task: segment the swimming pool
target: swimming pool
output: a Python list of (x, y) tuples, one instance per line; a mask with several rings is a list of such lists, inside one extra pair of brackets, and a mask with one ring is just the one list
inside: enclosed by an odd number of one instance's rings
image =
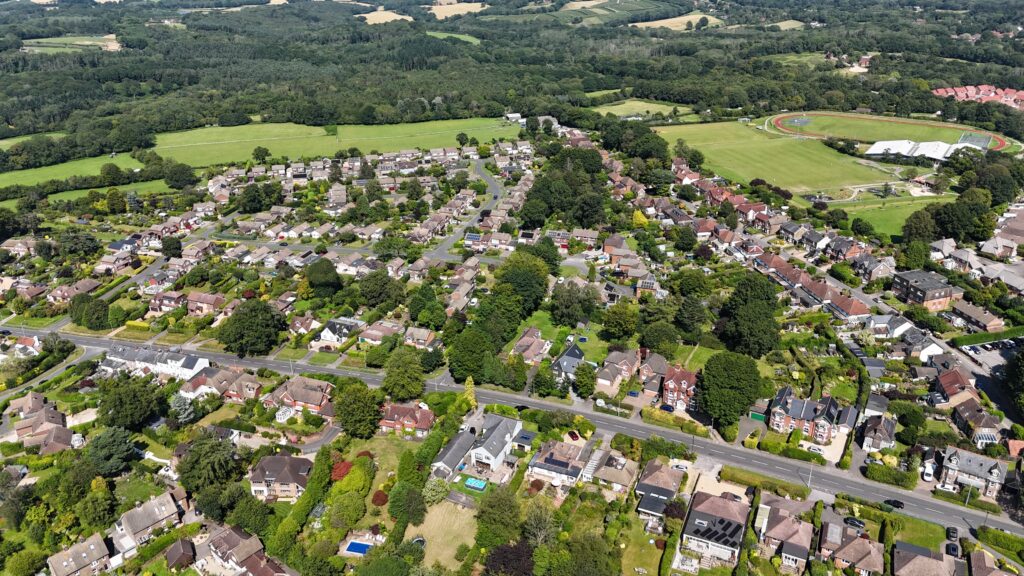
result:
[(487, 481), (480, 479), (470, 477), (465, 480), (465, 485), (469, 488), (478, 491), (484, 491), (487, 485)]
[(352, 540), (346, 546), (345, 551), (352, 554), (364, 555), (374, 546), (371, 544)]

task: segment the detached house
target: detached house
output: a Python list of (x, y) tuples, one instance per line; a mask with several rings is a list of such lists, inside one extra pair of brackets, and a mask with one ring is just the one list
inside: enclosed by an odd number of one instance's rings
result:
[(667, 504), (675, 499), (680, 488), (685, 472), (671, 468), (667, 463), (652, 459), (646, 463), (641, 473), (634, 491), (639, 498), (637, 511), (641, 519), (648, 520), (648, 526), (660, 526)]
[(86, 278), (69, 285), (63, 285), (53, 289), (47, 296), (47, 300), (52, 303), (68, 303), (76, 296), (80, 294), (87, 294), (97, 289), (101, 284), (97, 280), (90, 278)]
[(546, 356), (551, 347), (552, 343), (542, 338), (540, 330), (534, 327), (529, 327), (523, 333), (519, 339), (514, 345), (510, 353), (518, 355), (522, 358), (525, 363), (531, 366), (538, 366)]
[(778, 555), (782, 560), (781, 567), (784, 571), (799, 574), (804, 571), (811, 548), (814, 535), (814, 525), (800, 519), (789, 510), (781, 506), (762, 503), (757, 511), (753, 526), (766, 557)]
[(549, 441), (544, 443), (531, 459), (527, 471), (532, 475), (545, 478), (550, 482), (559, 484), (563, 486), (572, 486), (579, 480), (584, 468), (587, 464), (583, 450), (580, 446), (559, 441)]
[(240, 528), (220, 526), (212, 532), (208, 541), (210, 552), (209, 560), (200, 560), (201, 565), (212, 561), (222, 569), (208, 571), (216, 574), (222, 572), (238, 576), (284, 576), (292, 574), (276, 561), (266, 556), (263, 550), (263, 546), (258, 537), (250, 535)]
[(627, 351), (611, 351), (606, 358), (603, 367), (596, 373), (596, 382), (597, 390), (613, 397), (618, 393), (619, 386), (623, 380), (627, 380), (636, 374), (641, 362), (639, 350)]
[(47, 561), (51, 576), (94, 576), (106, 572), (109, 568), (109, 550), (102, 536), (98, 533), (92, 535), (87, 539), (49, 557)]
[(225, 302), (225, 298), (218, 294), (213, 294), (197, 291), (193, 291), (187, 295), (186, 303), (189, 316), (204, 316), (214, 314)]
[(573, 343), (552, 363), (552, 370), (554, 377), (557, 382), (562, 383), (575, 380), (575, 374), (576, 370), (581, 363), (585, 362), (584, 354), (577, 344)]
[(1001, 419), (987, 412), (981, 405), (977, 399), (972, 398), (954, 407), (953, 416), (953, 421), (978, 449), (984, 449), (987, 445), (999, 443), (999, 429), (1001, 425)]
[(883, 415), (876, 415), (868, 418), (865, 422), (864, 426), (862, 447), (866, 452), (871, 453), (895, 447), (896, 421)]
[(185, 497), (184, 490), (178, 489), (155, 496), (126, 512), (115, 522), (113, 536), (117, 548), (122, 551), (128, 551), (134, 549), (148, 541), (156, 531), (175, 526), (179, 523), (181, 514), (184, 508)]
[(513, 441), (522, 429), (521, 421), (494, 414), (486, 414), (481, 432), (469, 453), (472, 464), (476, 466), (487, 466), (493, 471), (498, 471), (505, 462), (512, 448)]
[(881, 542), (876, 542), (864, 537), (860, 531), (848, 526), (833, 522), (824, 522), (821, 529), (818, 555), (826, 561), (831, 560), (837, 569), (844, 570), (849, 567), (859, 576), (879, 576), (885, 572), (884, 547)]
[(363, 321), (356, 318), (340, 317), (341, 318), (331, 319), (327, 321), (323, 329), (310, 346), (321, 351), (325, 349), (332, 350), (338, 348), (353, 334), (363, 329), (367, 324)]
[(251, 495), (262, 501), (275, 501), (294, 502), (302, 495), (308, 482), (308, 478), (313, 466), (313, 462), (305, 458), (286, 455), (272, 455), (263, 457), (250, 473), (249, 478), (251, 485)]
[(269, 407), (288, 407), (295, 411), (306, 409), (315, 414), (326, 417), (333, 417), (334, 412), (330, 397), (333, 387), (331, 383), (302, 376), (293, 376), (264, 399), (264, 404)]
[(743, 539), (746, 522), (750, 509), (748, 504), (719, 496), (715, 496), (705, 492), (696, 492), (691, 499), (689, 512), (684, 526), (681, 546), (702, 555), (702, 562), (714, 565), (734, 565), (738, 558)]
[(791, 387), (785, 387), (779, 391), (769, 406), (769, 427), (780, 433), (787, 434), (796, 429), (800, 429), (806, 437), (818, 444), (829, 444), (838, 434), (851, 428), (857, 420), (857, 410), (853, 407), (841, 408), (834, 398), (826, 397), (818, 401), (797, 399)]
[(914, 270), (894, 275), (892, 289), (898, 298), (908, 303), (921, 305), (933, 312), (944, 310), (954, 301), (963, 298), (963, 290), (948, 284), (944, 277), (934, 273), (920, 270)]
[(382, 408), (382, 417), (379, 423), (379, 430), (384, 433), (396, 433), (402, 435), (413, 435), (418, 438), (423, 438), (428, 434), (435, 421), (435, 415), (431, 410), (417, 406), (400, 405), (388, 402)]

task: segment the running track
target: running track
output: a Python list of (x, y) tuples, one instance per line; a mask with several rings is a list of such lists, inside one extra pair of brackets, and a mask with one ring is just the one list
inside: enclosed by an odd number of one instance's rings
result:
[[(772, 119), (772, 123), (775, 128), (785, 133), (824, 138), (830, 135), (803, 131), (797, 132), (782, 125), (784, 121), (793, 118), (819, 116), (870, 120), (912, 125), (929, 125), (950, 128), (951, 124), (942, 124), (933, 122), (905, 120), (873, 116), (861, 116), (846, 114), (818, 112), (794, 113), (779, 115)], [(968, 132), (989, 136), (995, 140), (996, 145), (989, 149), (996, 151), (1003, 150), (1009, 146), (1008, 142), (1002, 137), (993, 133), (978, 129), (960, 125), (956, 125), (957, 129)]]

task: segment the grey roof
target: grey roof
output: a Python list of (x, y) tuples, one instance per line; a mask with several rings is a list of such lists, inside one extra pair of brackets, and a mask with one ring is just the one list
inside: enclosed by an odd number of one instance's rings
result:
[(1000, 483), (1006, 478), (1007, 468), (1006, 463), (971, 452), (961, 450), (953, 446), (947, 446), (943, 454), (943, 465), (977, 477), (989, 478), (994, 471), (998, 471)]
[(467, 431), (463, 431), (456, 434), (445, 446), (438, 455), (433, 464), (436, 466), (440, 465), (450, 471), (454, 471), (461, 462), (472, 447), (475, 440), (475, 436)]
[(578, 365), (584, 361), (584, 354), (577, 344), (574, 343), (558, 357), (553, 364), (553, 369), (566, 374), (574, 374)]
[(129, 534), (133, 536), (149, 528), (162, 523), (172, 517), (177, 517), (178, 513), (177, 504), (169, 491), (148, 500), (129, 510), (122, 515), (119, 522)]
[(911, 284), (925, 291), (930, 290), (943, 289), (949, 287), (949, 285), (943, 276), (935, 273), (923, 270), (911, 270), (897, 274), (897, 276)]
[(744, 536), (745, 520), (750, 508), (747, 504), (737, 502), (702, 492), (696, 492), (691, 500), (691, 509), (686, 521), (683, 533), (688, 536), (712, 542), (718, 545), (736, 550), (740, 548)]
[(885, 413), (887, 411), (889, 403), (889, 399), (885, 396), (878, 394), (870, 393), (866, 404), (865, 411), (872, 411), (881, 413)]
[(278, 484), (295, 484), (305, 487), (314, 462), (305, 458), (283, 455), (272, 455), (262, 458), (252, 471), (250, 478), (252, 482)]
[(482, 432), (479, 439), (475, 442), (473, 449), (482, 449), (492, 456), (497, 456), (505, 447), (511, 439), (515, 437), (516, 429), (520, 426), (519, 421), (492, 413), (485, 416)]
[(100, 534), (94, 534), (86, 540), (70, 547), (66, 550), (56, 553), (47, 560), (52, 576), (67, 576), (82, 570), (91, 571), (92, 562), (99, 562), (110, 555), (108, 548)]
[(791, 387), (784, 387), (777, 394), (770, 407), (771, 412), (779, 408), (787, 415), (798, 420), (823, 420), (831, 424), (840, 424), (840, 408), (837, 401), (831, 397), (823, 398), (819, 401), (807, 400), (796, 398)]

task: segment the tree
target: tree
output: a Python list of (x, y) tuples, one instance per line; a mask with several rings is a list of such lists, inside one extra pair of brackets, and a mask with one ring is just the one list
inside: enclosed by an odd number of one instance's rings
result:
[(238, 479), (241, 475), (242, 470), (239, 462), (235, 457), (234, 449), (230, 442), (222, 440), (207, 432), (201, 432), (199, 436), (194, 440), (187, 455), (179, 461), (177, 471), (180, 478), (180, 483), (190, 492), (195, 493), (212, 486), (219, 486)]
[(774, 307), (767, 302), (759, 301), (754, 301), (743, 305), (730, 316), (724, 319), (718, 335), (730, 350), (758, 358), (778, 347), (780, 340), (779, 332), (780, 328), (774, 317)]
[(490, 335), (482, 331), (477, 325), (472, 325), (457, 335), (448, 352), (449, 367), (452, 375), (457, 381), (462, 381), (471, 376), (478, 378), (482, 375), (483, 360), (485, 355), (494, 353)]
[(555, 522), (554, 511), (549, 501), (541, 497), (536, 497), (529, 500), (524, 517), (522, 529), (522, 535), (524, 540), (534, 547), (552, 544), (558, 536), (558, 527)]
[(99, 481), (90, 492), (75, 505), (75, 513), (83, 525), (97, 529), (108, 527), (114, 519), (114, 513), (117, 502), (103, 479), (98, 479)]
[(547, 264), (541, 259), (536, 256), (518, 250), (513, 252), (496, 272), (495, 276), (499, 285), (506, 285), (511, 287), (515, 294), (520, 297), (522, 304), (522, 314), (525, 316), (533, 313), (540, 305), (547, 292), (547, 278), (549, 270)]
[(699, 405), (703, 412), (714, 419), (715, 425), (722, 428), (735, 424), (756, 399), (771, 394), (770, 388), (761, 377), (755, 361), (748, 356), (731, 352), (721, 352), (711, 357), (706, 364), (698, 382)]
[(244, 301), (223, 324), (218, 332), (218, 339), (227, 350), (241, 357), (252, 355), (265, 355), (278, 343), (279, 332), (285, 329), (287, 325), (282, 315), (267, 303), (256, 298)]
[(697, 244), (697, 237), (695, 232), (691, 227), (685, 226), (680, 228), (674, 244), (675, 248), (683, 252), (691, 252)]
[(123, 378), (101, 384), (100, 389), (100, 404), (98, 408), (99, 420), (106, 426), (122, 428), (134, 432), (140, 431), (148, 421), (159, 413), (162, 400), (159, 388), (151, 383), (151, 378), (141, 378), (127, 379)]
[(382, 382), (382, 387), (386, 394), (396, 401), (404, 401), (419, 397), (423, 393), (425, 381), (419, 353), (416, 349), (406, 346), (401, 346), (392, 352), (385, 365), (385, 376)]
[(485, 563), (486, 573), (505, 576), (533, 576), (534, 572), (533, 549), (524, 539), (512, 544), (504, 544), (495, 548), (487, 555)]
[(477, 528), (476, 541), (478, 547), (490, 549), (516, 540), (519, 533), (520, 513), (519, 504), (514, 492), (503, 485), (483, 495), (480, 501), (476, 516), (478, 524)]
[(576, 370), (574, 383), (577, 395), (581, 398), (589, 398), (594, 394), (596, 387), (596, 372), (593, 366), (588, 363), (584, 362), (579, 364)]
[(130, 463), (138, 459), (138, 454), (134, 446), (131, 433), (126, 429), (114, 426), (105, 429), (91, 440), (87, 447), (86, 456), (91, 462), (98, 473), (106, 477), (116, 476), (128, 468)]
[(427, 481), (423, 489), (422, 495), (426, 504), (431, 505), (437, 504), (443, 501), (449, 493), (450, 489), (449, 485), (444, 479), (433, 476), (431, 476)]
[(911, 214), (904, 223), (902, 230), (902, 242), (907, 243), (914, 241), (920, 241), (927, 244), (935, 240), (937, 233), (937, 228), (934, 220), (930, 212), (925, 209), (921, 209)]
[(108, 190), (106, 197), (107, 211), (112, 214), (123, 214), (127, 209), (125, 193), (115, 188)]
[(556, 285), (552, 291), (549, 307), (550, 307), (552, 321), (556, 324), (565, 326), (574, 327), (579, 323), (588, 319), (596, 311), (598, 304), (598, 296), (596, 290), (591, 286), (580, 286), (575, 283), (569, 282)]
[(549, 208), (542, 200), (536, 199), (530, 199), (525, 203), (520, 211), (519, 216), (521, 220), (521, 226), (525, 229), (533, 229), (542, 227), (546, 221), (549, 214)]
[(171, 161), (165, 161), (164, 166), (164, 179), (166, 184), (170, 187), (174, 189), (180, 190), (198, 183), (199, 179), (191, 167), (182, 163)]
[(305, 268), (305, 275), (314, 296), (318, 298), (330, 298), (342, 288), (342, 284), (341, 279), (331, 261), (325, 258), (320, 258)]
[(10, 576), (32, 576), (41, 570), (45, 565), (48, 553), (38, 550), (25, 549), (18, 552), (9, 557), (4, 564), (5, 572)]
[(466, 378), (464, 385), (464, 390), (462, 396), (465, 400), (471, 411), (477, 407), (477, 402), (475, 390), (475, 385), (472, 376)]
[(465, 132), (459, 132), (456, 136), (456, 140), (460, 147), (465, 147), (469, 141), (469, 138)]
[(695, 297), (688, 296), (683, 298), (679, 310), (676, 315), (676, 320), (684, 332), (691, 334), (697, 334), (701, 329), (709, 314), (702, 301)]
[(170, 407), (170, 412), (180, 424), (187, 424), (192, 422), (196, 417), (196, 413), (191, 399), (180, 394), (176, 394), (171, 398)]
[(369, 274), (362, 279), (359, 284), (360, 293), (370, 307), (384, 306), (390, 308), (396, 307), (404, 301), (404, 288), (399, 281), (390, 277), (386, 269), (382, 268)]
[(262, 534), (267, 528), (274, 511), (269, 505), (246, 493), (236, 504), (226, 519), (229, 524), (239, 527), (253, 534)]
[(161, 239), (161, 252), (165, 258), (176, 258), (181, 257), (182, 251), (182, 244), (181, 239), (175, 236), (166, 236)]
[(270, 150), (262, 146), (258, 146), (253, 149), (252, 158), (259, 164), (264, 164), (269, 156), (270, 158)]
[(874, 226), (867, 220), (860, 218), (854, 218), (851, 225), (851, 230), (856, 234), (862, 236), (871, 236), (874, 232)]
[(603, 320), (603, 329), (609, 339), (614, 340), (623, 340), (628, 338), (636, 332), (639, 322), (639, 309), (635, 305), (631, 304), (624, 300), (621, 300), (604, 311)]
[(335, 410), (340, 424), (348, 435), (358, 438), (371, 438), (376, 433), (380, 417), (380, 409), (381, 403), (377, 394), (372, 391), (363, 382), (354, 382), (345, 386), (339, 391), (335, 404)]
[(640, 340), (640, 344), (645, 347), (653, 350), (667, 357), (672, 357), (678, 345), (678, 332), (673, 324), (665, 320), (661, 320), (651, 324), (645, 325), (641, 332)]

